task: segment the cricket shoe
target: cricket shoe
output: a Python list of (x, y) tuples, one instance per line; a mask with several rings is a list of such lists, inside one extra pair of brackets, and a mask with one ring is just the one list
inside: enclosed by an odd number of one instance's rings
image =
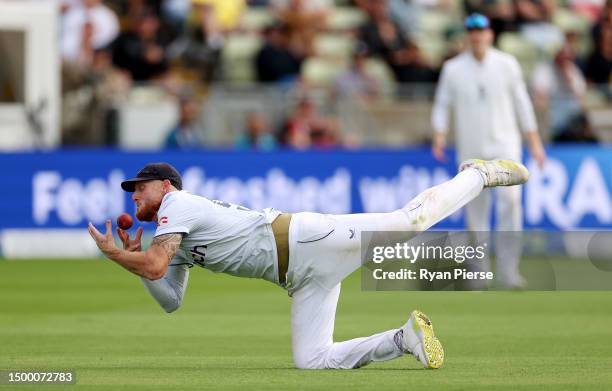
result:
[(463, 162), (459, 168), (459, 173), (469, 168), (475, 168), (480, 172), (484, 180), (484, 187), (509, 186), (518, 185), (526, 183), (529, 177), (529, 170), (523, 165), (515, 161), (508, 159), (485, 160), (475, 159), (470, 159)]
[(421, 362), (425, 368), (434, 369), (440, 368), (444, 362), (444, 351), (441, 343), (435, 336), (432, 324), (428, 317), (418, 310), (413, 310), (407, 322), (401, 328), (402, 333), (401, 348), (405, 353), (410, 353)]
[(506, 290), (521, 291), (527, 289), (527, 281), (518, 272), (513, 274), (509, 276), (510, 275), (500, 274), (498, 271), (496, 278), (496, 285), (501, 289)]

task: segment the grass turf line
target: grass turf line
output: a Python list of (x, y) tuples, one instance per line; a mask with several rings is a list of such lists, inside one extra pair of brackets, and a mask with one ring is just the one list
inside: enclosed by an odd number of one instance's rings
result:
[[(0, 261), (0, 369), (74, 369), (77, 373), (77, 385), (66, 389), (101, 390), (106, 389), (175, 390), (218, 389), (236, 390), (305, 389), (385, 390), (424, 387), (428, 389), (504, 389), (511, 390), (612, 389), (612, 292), (361, 292), (358, 272), (343, 283), (336, 323), (335, 340), (368, 335), (402, 325), (412, 308), (419, 308), (430, 316), (448, 355), (445, 367), (436, 371), (423, 370), (411, 356), (350, 371), (308, 371), (292, 369), (290, 332), (290, 300), (282, 290), (266, 282), (219, 275), (197, 268), (192, 269), (184, 306), (172, 315), (165, 314), (147, 294), (139, 279), (109, 261)], [(36, 389), (40, 386), (18, 386), (19, 390)]]

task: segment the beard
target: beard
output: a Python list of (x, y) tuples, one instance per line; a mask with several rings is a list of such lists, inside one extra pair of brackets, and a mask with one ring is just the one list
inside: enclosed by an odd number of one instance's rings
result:
[(136, 218), (141, 221), (146, 222), (152, 222), (155, 218), (159, 209), (161, 204), (161, 200), (152, 204), (146, 203), (141, 203), (136, 212)]

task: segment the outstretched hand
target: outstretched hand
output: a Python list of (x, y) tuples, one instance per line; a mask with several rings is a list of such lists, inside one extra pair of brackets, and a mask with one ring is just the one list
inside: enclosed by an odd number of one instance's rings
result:
[(121, 241), (122, 241), (124, 250), (132, 252), (137, 251), (141, 251), (142, 249), (141, 239), (143, 232), (143, 228), (139, 227), (136, 232), (134, 240), (131, 240), (128, 232), (118, 227), (117, 228), (117, 233)]
[(103, 234), (95, 228), (93, 224), (89, 221), (88, 227), (88, 231), (96, 243), (98, 247), (107, 257), (112, 259), (112, 256), (117, 252), (118, 248), (115, 243), (115, 240), (112, 233), (112, 224), (111, 220), (106, 220), (106, 232)]

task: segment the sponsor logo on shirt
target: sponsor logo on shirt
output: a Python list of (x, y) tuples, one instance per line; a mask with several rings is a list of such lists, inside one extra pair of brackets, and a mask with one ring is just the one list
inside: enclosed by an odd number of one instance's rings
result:
[(165, 224), (169, 223), (168, 222), (168, 218), (167, 216), (163, 216), (158, 219), (158, 225)]

